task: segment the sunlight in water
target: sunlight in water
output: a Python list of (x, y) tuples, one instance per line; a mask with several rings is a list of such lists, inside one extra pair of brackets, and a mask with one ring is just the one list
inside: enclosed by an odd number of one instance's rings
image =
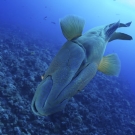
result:
[(119, 0), (120, 2), (126, 4), (126, 5), (135, 7), (135, 0)]

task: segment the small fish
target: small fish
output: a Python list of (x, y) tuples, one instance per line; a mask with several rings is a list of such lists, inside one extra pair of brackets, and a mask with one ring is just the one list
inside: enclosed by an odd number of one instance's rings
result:
[(45, 16), (44, 19), (45, 21), (47, 18), (47, 16)]
[(104, 56), (105, 51), (107, 46), (107, 43), (117, 39), (126, 40), (131, 40), (132, 38), (131, 36), (124, 33), (116, 32), (117, 29), (121, 27), (130, 27), (131, 22), (125, 24), (118, 22), (113, 23), (106, 25), (96, 27), (89, 30), (86, 33), (82, 34), (83, 29), (85, 21), (81, 18), (73, 15), (70, 15), (65, 17), (60, 20), (60, 24), (63, 34), (67, 40), (54, 58), (42, 79), (43, 79), (37, 88), (31, 104), (32, 111), (37, 115), (46, 116), (57, 112), (63, 110), (66, 105), (71, 98), (85, 87), (92, 79), (95, 75), (98, 70), (104, 73), (104, 74), (118, 76), (120, 72), (121, 66), (120, 61), (118, 55), (114, 53)]
[(53, 24), (57, 24), (55, 22), (51, 22)]

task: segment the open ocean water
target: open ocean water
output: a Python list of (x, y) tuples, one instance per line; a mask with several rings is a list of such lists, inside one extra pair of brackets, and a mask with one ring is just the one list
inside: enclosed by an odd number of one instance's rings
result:
[[(55, 0), (0, 0), (0, 135), (135, 135), (135, 58), (135, 0)], [(31, 108), (31, 103), (37, 87), (42, 80), (41, 77), (49, 67), (52, 60), (63, 45), (67, 40), (63, 35), (61, 29), (59, 19), (64, 17), (67, 15), (74, 15), (81, 16), (85, 21), (85, 25), (83, 33), (92, 28), (98, 26), (111, 24), (118, 21), (125, 24), (132, 21), (131, 26), (119, 28), (117, 31), (125, 33), (132, 36), (133, 40), (115, 40), (108, 43), (104, 55), (115, 53), (117, 54), (121, 62), (121, 70), (118, 77), (106, 75), (98, 71), (92, 80), (86, 85), (84, 89), (70, 99), (66, 106), (63, 110), (47, 116), (40, 116), (34, 114)], [(58, 79), (62, 77), (61, 73)]]

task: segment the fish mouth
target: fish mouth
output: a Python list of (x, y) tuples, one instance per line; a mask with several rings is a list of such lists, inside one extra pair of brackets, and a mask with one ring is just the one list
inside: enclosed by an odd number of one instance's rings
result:
[(43, 113), (43, 109), (45, 105), (47, 99), (49, 95), (52, 88), (53, 82), (52, 77), (50, 76), (46, 77), (48, 78), (43, 79), (43, 80), (38, 86), (32, 101), (31, 108), (33, 112), (37, 115), (42, 115)]
[[(42, 81), (38, 86), (36, 90), (35, 94), (32, 101), (31, 108), (33, 112), (37, 115), (44, 115), (46, 116), (54, 113), (60, 111), (62, 111), (66, 105), (69, 99), (77, 92), (78, 88), (79, 87), (77, 82), (80, 82), (80, 78), (78, 78), (78, 74), (79, 75), (82, 68), (83, 67), (79, 68), (81, 67), (85, 58), (85, 53), (83, 49), (77, 44), (77, 46), (76, 47), (74, 42), (68, 41), (66, 45), (72, 45), (72, 51), (70, 50), (71, 48), (67, 49), (67, 50), (64, 54), (63, 52), (59, 54), (58, 55), (57, 59), (63, 55), (65, 56), (65, 61), (61, 60), (58, 67), (54, 67), (55, 63), (54, 62), (51, 66), (50, 64), (50, 69), (54, 69), (51, 71), (52, 70), (46, 72), (46, 75)], [(79, 56), (77, 52), (74, 54), (75, 51), (79, 52)], [(73, 58), (70, 56), (74, 56)], [(64, 55), (66, 54), (67, 56)], [(77, 59), (80, 58), (79, 60)]]
[(47, 116), (55, 113), (64, 109), (68, 101), (68, 99), (63, 100), (61, 103), (60, 103), (55, 106), (51, 107), (49, 106), (51, 105), (46, 105), (45, 107), (38, 109), (37, 108), (36, 103), (33, 104), (32, 109), (34, 113), (35, 114), (41, 116)]
[(60, 101), (58, 97), (58, 101), (55, 100), (51, 98), (51, 99), (47, 97), (49, 96), (53, 86), (53, 81), (51, 76), (49, 76), (43, 80), (39, 85), (40, 86), (38, 86), (32, 101), (31, 108), (34, 114), (42, 116), (46, 116), (62, 110), (63, 110), (69, 99), (68, 98), (66, 99), (61, 99)]

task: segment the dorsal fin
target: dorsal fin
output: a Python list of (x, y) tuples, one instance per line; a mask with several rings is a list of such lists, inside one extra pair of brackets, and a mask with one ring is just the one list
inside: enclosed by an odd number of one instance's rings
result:
[(69, 15), (61, 19), (60, 20), (60, 24), (63, 34), (67, 40), (72, 40), (74, 38), (78, 37), (82, 35), (82, 32), (84, 27), (85, 21), (81, 18), (77, 16), (71, 15)]

